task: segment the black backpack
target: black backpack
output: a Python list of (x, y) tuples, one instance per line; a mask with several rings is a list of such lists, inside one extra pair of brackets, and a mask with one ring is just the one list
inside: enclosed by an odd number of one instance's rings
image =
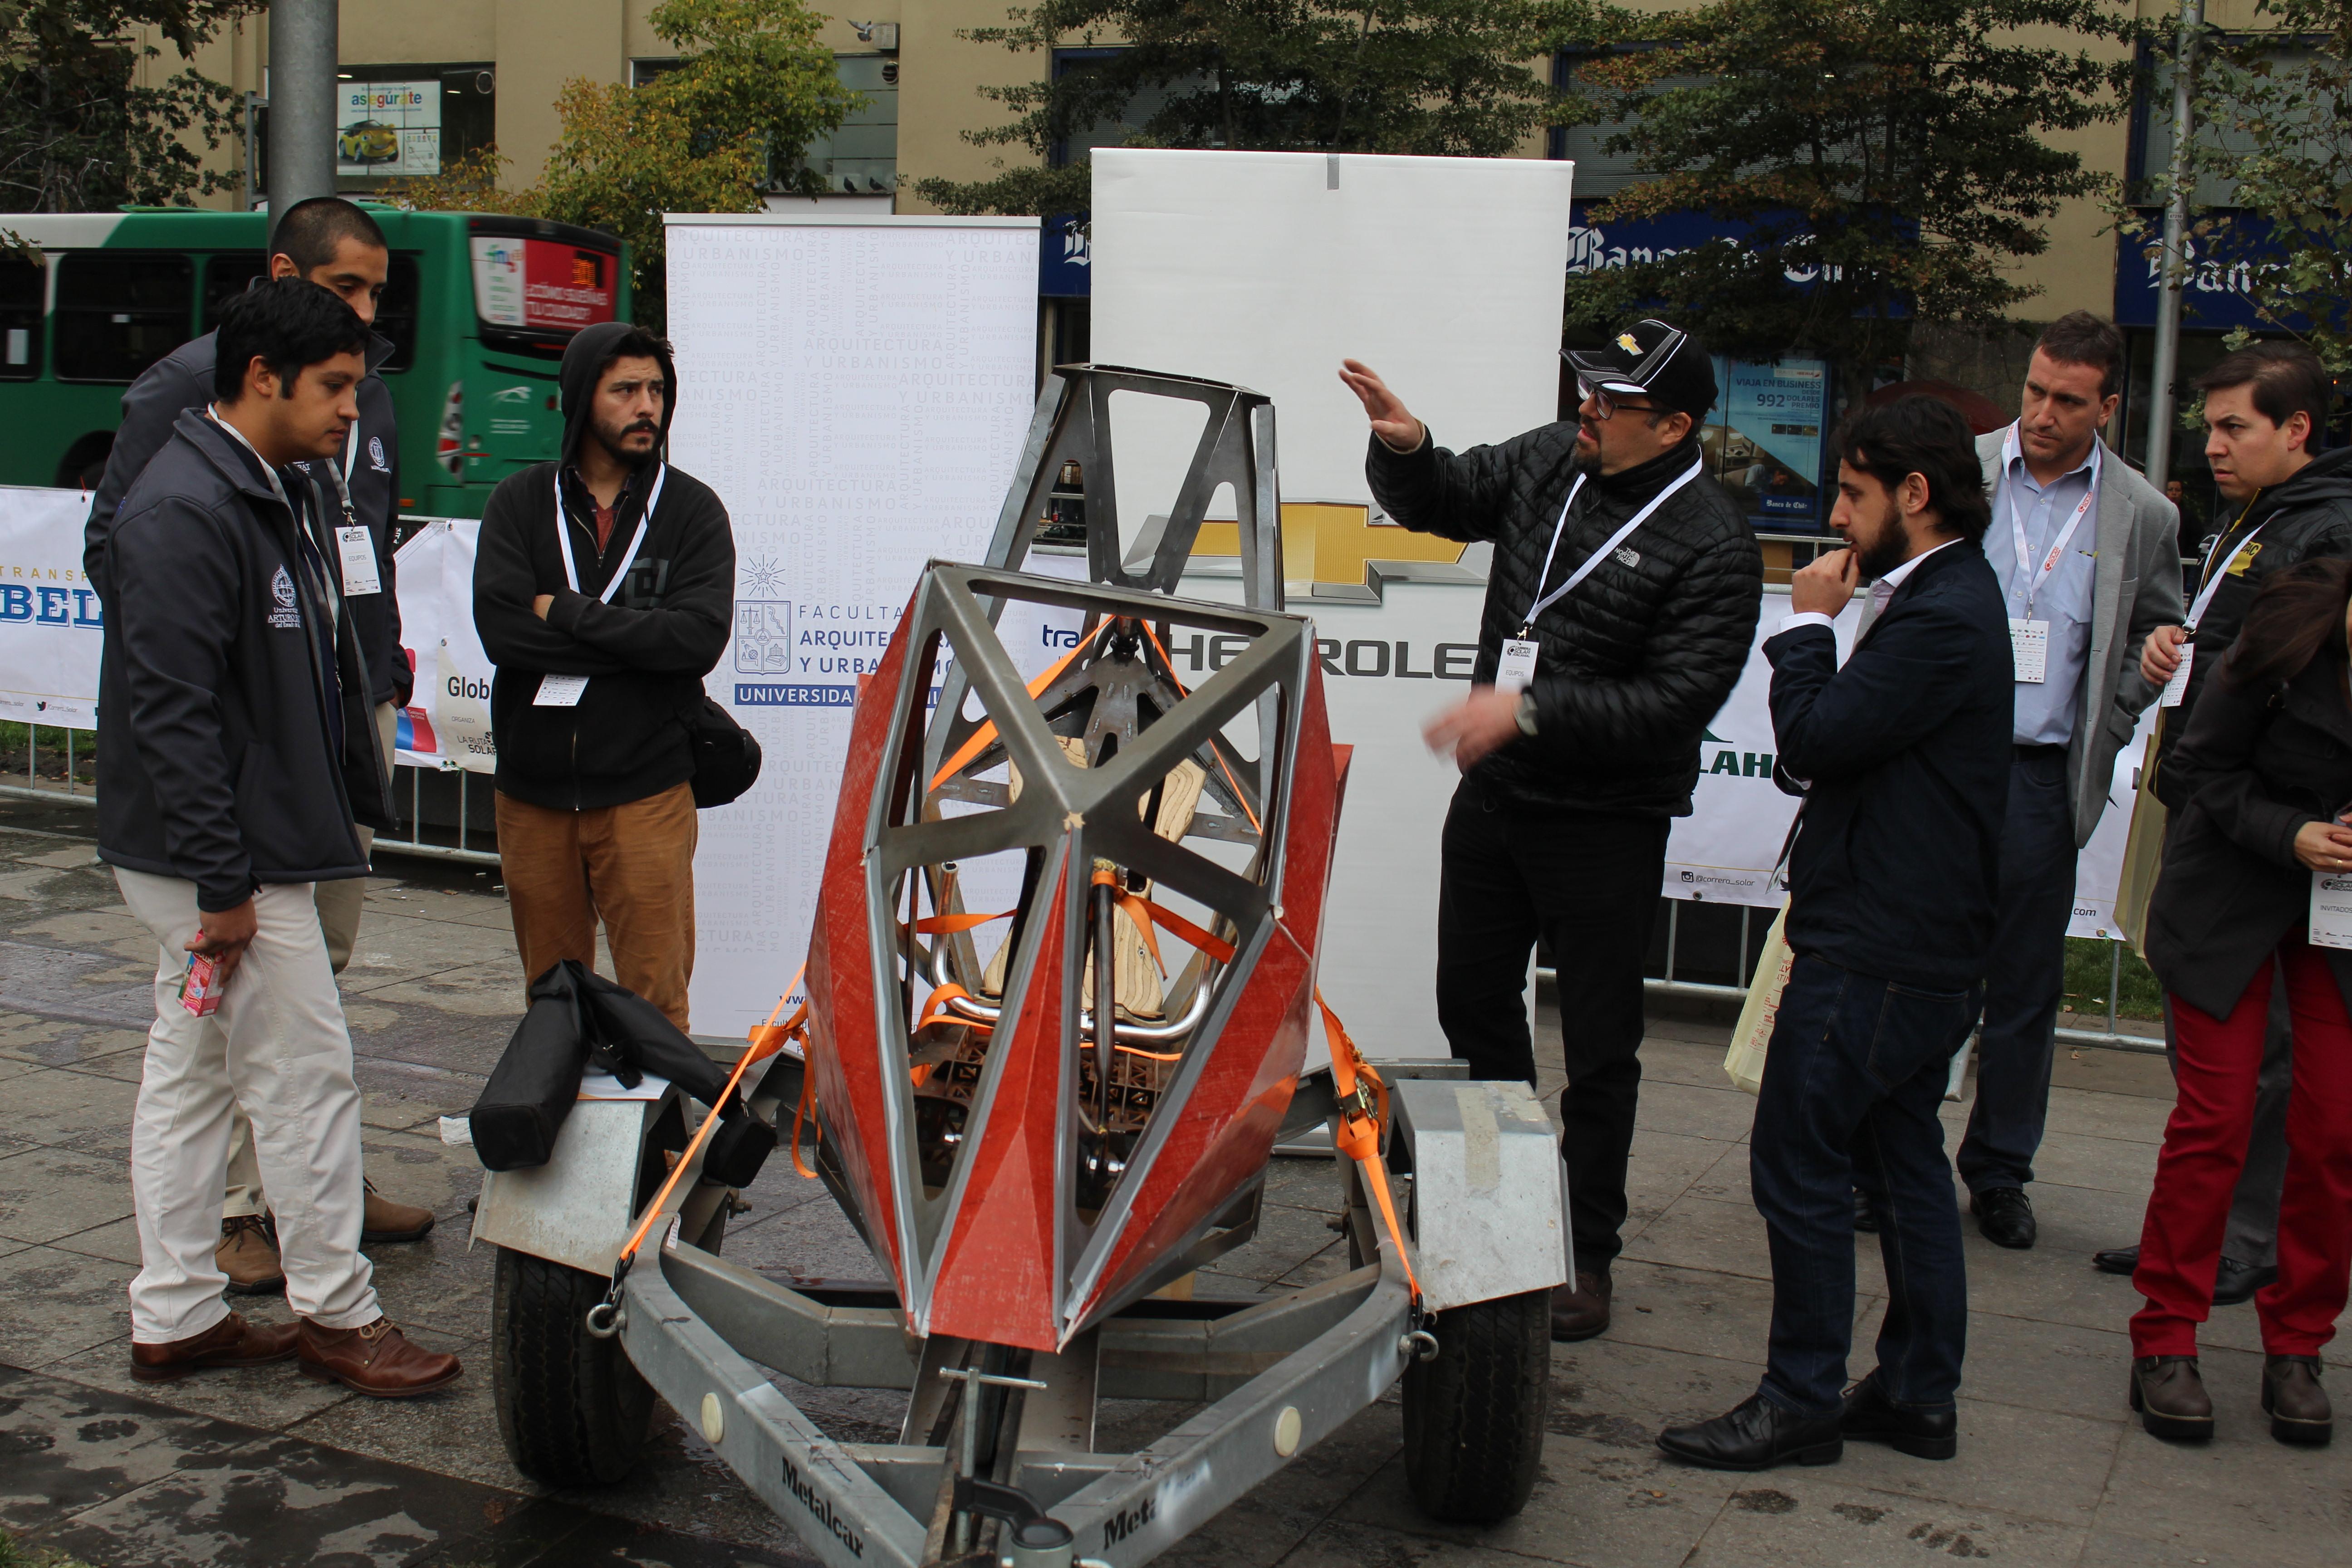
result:
[(759, 775), (763, 756), (758, 742), (720, 703), (707, 696), (685, 718), (694, 769), (690, 785), (697, 808), (703, 809), (730, 804), (750, 790)]

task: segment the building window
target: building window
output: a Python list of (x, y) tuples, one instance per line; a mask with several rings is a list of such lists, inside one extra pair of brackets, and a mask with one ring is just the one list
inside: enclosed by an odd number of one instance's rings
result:
[(871, 53), (836, 55), (835, 63), (843, 86), (866, 95), (867, 105), (850, 113), (834, 132), (813, 140), (803, 154), (805, 167), (818, 174), (827, 193), (869, 195), (894, 193), (897, 185), (898, 109), (897, 58)]
[(633, 89), (647, 86), (658, 77), (681, 68), (685, 62), (681, 57), (632, 58), (629, 64), (629, 85)]
[(494, 142), (496, 72), (489, 61), (440, 64), (346, 65), (340, 68), (336, 121), (338, 188), (350, 192), (373, 191), (387, 178), (437, 176), (467, 156)]

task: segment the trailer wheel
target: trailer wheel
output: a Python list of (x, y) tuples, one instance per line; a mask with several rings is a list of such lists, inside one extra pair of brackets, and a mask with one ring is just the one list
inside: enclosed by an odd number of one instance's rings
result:
[(584, 1328), (587, 1310), (605, 1296), (607, 1279), (525, 1253), (499, 1247), (495, 1272), (491, 1351), (494, 1397), (501, 1436), (513, 1464), (527, 1477), (549, 1486), (569, 1489), (609, 1486), (621, 1480), (633, 1469), (648, 1432), (655, 1394), (614, 1338), (596, 1339)]
[(1405, 1472), (1420, 1509), (1436, 1521), (1490, 1524), (1514, 1516), (1525, 1506), (1537, 1477), (1547, 1421), (1549, 1388), (1549, 1289), (1541, 1289), (1453, 1308), (1439, 1314), (1431, 1329), (1440, 1347), (1433, 1360), (1409, 1362), (1402, 1383)]

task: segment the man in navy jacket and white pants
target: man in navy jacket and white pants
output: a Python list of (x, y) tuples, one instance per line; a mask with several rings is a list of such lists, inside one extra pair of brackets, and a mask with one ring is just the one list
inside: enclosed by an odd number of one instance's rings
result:
[[(1751, 1143), (1751, 1189), (1769, 1232), (1775, 1297), (1767, 1370), (1758, 1393), (1722, 1417), (1662, 1433), (1660, 1448), (1688, 1462), (1732, 1470), (1837, 1460), (1845, 1436), (1884, 1441), (1922, 1458), (1951, 1458), (1968, 1307), (1959, 1226), (1937, 1113), (1951, 1056), (1962, 1044), (1982, 1002), (1981, 974), (1992, 935), (2012, 727), (2012, 657), (2000, 588), (1980, 544), (1990, 519), (1970, 430), (1948, 405), (1916, 396), (1856, 415), (1838, 435), (1842, 468), (1832, 524), (1850, 544), (1797, 574), (1788, 619), (1766, 644), (1781, 783), (1806, 796), (1791, 860), (1788, 939), (1795, 956), (1767, 1055)], [(1843, 1398), (1855, 1296), (1851, 1193), (1857, 1185), (1877, 1203), (1889, 1298), (1874, 1371)], [(1872, 580), (1877, 616), (1841, 668), (1831, 621), (1860, 581)]]

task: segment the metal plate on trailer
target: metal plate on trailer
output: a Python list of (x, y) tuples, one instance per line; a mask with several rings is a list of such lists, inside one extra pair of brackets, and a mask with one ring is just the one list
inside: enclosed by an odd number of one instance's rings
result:
[(1563, 1178), (1555, 1134), (1540, 1103), (1524, 1083), (1407, 1079), (1393, 1085), (1397, 1115), (1412, 1139), (1413, 1223), (1417, 1265), (1426, 1304), (1433, 1310), (1560, 1285), (1567, 1279), (1568, 1258), (1562, 1218)]

